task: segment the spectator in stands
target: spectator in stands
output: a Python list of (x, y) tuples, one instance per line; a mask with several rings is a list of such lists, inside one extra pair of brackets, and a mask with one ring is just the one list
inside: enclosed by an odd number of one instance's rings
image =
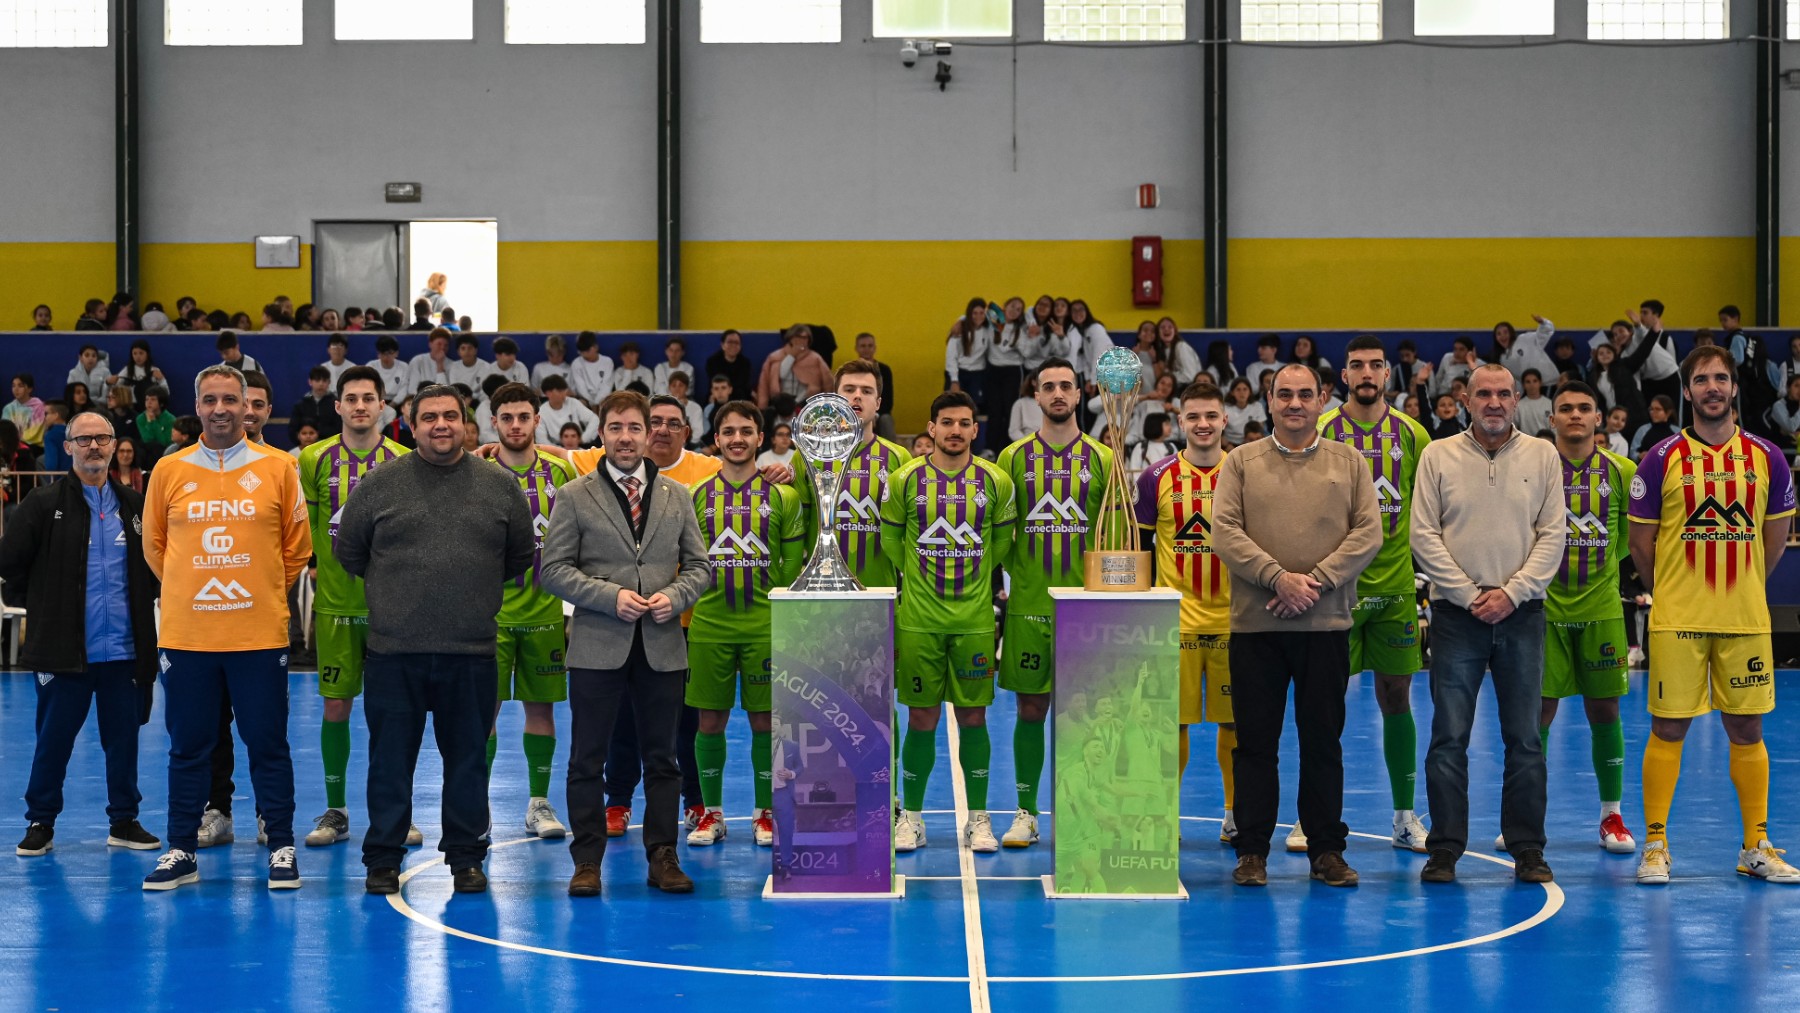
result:
[(84, 383), (72, 382), (66, 385), (62, 400), (66, 404), (70, 406), (70, 418), (77, 416), (84, 411), (98, 411), (91, 395), (90, 390)]
[[(1679, 429), (1672, 420), (1675, 413), (1675, 404), (1664, 395), (1658, 395), (1652, 399), (1647, 412), (1649, 421), (1636, 429), (1629, 441), (1629, 457), (1636, 460), (1663, 441), (1677, 434)], [(1630, 419), (1627, 415), (1627, 425), (1620, 428), (1621, 435), (1628, 428)]]
[(763, 431), (772, 431), (778, 425), (791, 422), (798, 406), (793, 396), (783, 392), (771, 399), (770, 406), (763, 411), (764, 421)]
[(1156, 323), (1146, 319), (1138, 325), (1135, 332), (1135, 342), (1131, 350), (1139, 357), (1143, 377), (1147, 380), (1152, 380), (1157, 375), (1156, 364)]
[(879, 372), (880, 398), (879, 409), (875, 431), (877, 435), (890, 440), (895, 438), (894, 424), (892, 414), (894, 402), (894, 379), (892, 369), (887, 364), (876, 357), (877, 343), (874, 334), (863, 332), (857, 335), (854, 346), (857, 358), (875, 363)]
[(175, 451), (190, 445), (200, 437), (202, 430), (202, 425), (198, 417), (193, 415), (187, 415), (176, 418), (171, 433), (170, 451)]
[[(557, 375), (567, 379), (570, 374), (570, 367), (566, 359), (566, 344), (561, 335), (551, 334), (545, 338), (545, 360), (531, 367), (528, 385), (541, 392), (544, 379), (551, 375)], [(496, 352), (498, 355), (498, 342), (496, 342)]]
[(52, 310), (47, 304), (38, 304), (33, 311), (33, 325), (29, 330), (34, 331), (52, 331)]
[(143, 493), (145, 485), (145, 476), (141, 461), (142, 456), (138, 441), (132, 437), (117, 438), (115, 453), (109, 468), (109, 473), (113, 480), (134, 491)]
[(455, 335), (455, 345), (457, 360), (450, 363), (447, 369), (451, 385), (463, 384), (475, 393), (475, 402), (485, 401), (483, 384), (487, 378), (495, 373), (495, 364), (479, 358), (479, 340), (474, 334), (460, 333)]
[(1776, 385), (1778, 390), (1785, 391), (1793, 377), (1800, 374), (1800, 336), (1794, 336), (1790, 341), (1788, 357), (1774, 364), (1772, 379), (1777, 381)]
[(1316, 370), (1319, 378), (1319, 389), (1322, 400), (1321, 405), (1321, 414), (1336, 410), (1342, 406), (1342, 398), (1337, 394), (1338, 378), (1337, 373), (1327, 366)]
[(343, 329), (347, 332), (361, 332), (365, 326), (364, 311), (359, 307), (351, 306), (344, 309), (344, 320)]
[(1213, 378), (1214, 384), (1222, 389), (1228, 386), (1239, 374), (1233, 362), (1233, 352), (1228, 340), (1215, 340), (1209, 343), (1206, 355), (1206, 364), (1202, 372)]
[(1070, 342), (1067, 300), (1058, 297), (1050, 301), (1048, 312), (1036, 322), (1040, 332), (1021, 346), (1023, 370), (1027, 373), (1035, 372), (1052, 356), (1067, 359), (1072, 350)]
[(77, 320), (75, 331), (93, 331), (107, 330), (107, 304), (104, 300), (96, 299), (90, 299), (85, 302), (83, 313)]
[(1520, 431), (1534, 435), (1541, 431), (1549, 428), (1552, 400), (1545, 395), (1542, 374), (1535, 367), (1524, 369), (1520, 380), (1523, 396), (1519, 399), (1515, 424)]
[(1459, 417), (1458, 405), (1454, 395), (1447, 392), (1436, 396), (1433, 401), (1434, 408), (1432, 418), (1424, 422), (1433, 441), (1449, 438), (1463, 432), (1465, 428)]
[(598, 438), (598, 416), (581, 401), (571, 397), (568, 380), (558, 374), (551, 374), (543, 378), (541, 390), (545, 398), (538, 411), (539, 422), (538, 441), (544, 443), (561, 443), (560, 434), (566, 425), (575, 425), (578, 436), (577, 445), (593, 444)]
[(679, 335), (671, 335), (666, 339), (664, 347), (666, 362), (654, 366), (652, 388), (654, 394), (668, 394), (669, 377), (676, 372), (687, 373), (691, 379), (694, 374), (693, 367), (685, 361), (687, 341)]
[[(1147, 419), (1154, 414), (1163, 414), (1172, 420), (1178, 416), (1178, 403), (1176, 399), (1176, 379), (1172, 373), (1164, 373), (1157, 377), (1148, 390), (1140, 394), (1126, 425), (1126, 446), (1133, 446), (1142, 440)], [(1103, 427), (1105, 423), (1104, 415), (1098, 415), (1098, 406), (1096, 406), (1096, 427)]]
[(1474, 341), (1466, 336), (1457, 336), (1452, 343), (1452, 350), (1444, 355), (1432, 373), (1429, 391), (1433, 396), (1449, 392), (1453, 381), (1467, 378), (1473, 370), (1483, 364), (1477, 355)]
[(313, 422), (308, 421), (292, 425), (294, 448), (295, 455), (322, 438)]
[(1179, 326), (1172, 317), (1166, 316), (1157, 321), (1157, 339), (1155, 358), (1158, 374), (1169, 373), (1174, 375), (1177, 389), (1184, 388), (1202, 371), (1198, 354), (1193, 347), (1181, 337)]
[(709, 399), (702, 409), (706, 435), (702, 440), (702, 446), (712, 442), (712, 423), (716, 411), (733, 399), (730, 378), (714, 373), (711, 378), (711, 389)]
[(132, 389), (134, 402), (141, 405), (144, 393), (153, 387), (169, 388), (167, 378), (154, 362), (150, 343), (145, 338), (132, 341), (129, 352), (130, 361), (118, 374), (106, 378), (109, 385), (123, 383)]
[(441, 385), (448, 386), (452, 384), (449, 371), (452, 363), (449, 353), (451, 338), (450, 332), (441, 328), (430, 330), (427, 341), (427, 351), (413, 357), (409, 363), (409, 374), (404, 388), (409, 395), (427, 386)]
[[(1549, 347), (1554, 335), (1554, 324), (1536, 313), (1531, 318), (1539, 324), (1533, 335), (1521, 338), (1512, 324), (1505, 322), (1497, 323), (1493, 329), (1493, 346), (1488, 360), (1506, 366), (1515, 377), (1520, 377), (1525, 369), (1537, 369), (1541, 384), (1553, 386), (1558, 374), (1551, 361)], [(1519, 428), (1528, 434), (1536, 431), (1520, 424)]]
[(107, 329), (117, 331), (130, 331), (138, 329), (137, 314), (134, 296), (129, 293), (116, 293), (106, 310)]
[[(1647, 423), (1649, 416), (1636, 378), (1619, 359), (1617, 348), (1611, 341), (1604, 341), (1592, 350), (1592, 361), (1588, 370), (1588, 383), (1601, 398), (1600, 409), (1605, 412), (1615, 407), (1624, 408), (1634, 428)], [(1627, 325), (1622, 340), (1629, 339), (1629, 326)]]
[(727, 329), (722, 333), (719, 350), (708, 357), (705, 366), (706, 375), (710, 378), (724, 376), (731, 382), (731, 400), (752, 400), (754, 396), (754, 378), (752, 365), (743, 351), (743, 340), (740, 332), (734, 329)]
[(475, 424), (464, 428), (474, 431), (477, 438), (475, 444), (477, 448), (483, 444), (499, 443), (499, 435), (492, 414), (491, 398), (498, 389), (512, 381), (496, 373), (491, 373), (482, 381), (483, 385), (478, 399), (468, 399), (468, 403), (475, 406), (469, 410)]
[(810, 350), (812, 331), (806, 324), (796, 324), (784, 331), (784, 344), (769, 356), (763, 366), (757, 392), (757, 404), (767, 406), (777, 394), (786, 393), (798, 403), (836, 385), (831, 370), (822, 357)]
[(279, 308), (281, 319), (292, 326), (295, 315), (295, 306), (290, 297), (283, 295), (277, 295), (272, 302)]
[(389, 405), (397, 408), (411, 390), (408, 383), (411, 373), (411, 365), (398, 361), (399, 345), (397, 338), (383, 333), (375, 340), (377, 358), (364, 364), (376, 371), (381, 377), (382, 387)]
[(795, 450), (793, 442), (791, 425), (782, 424), (775, 427), (770, 436), (769, 446), (758, 455), (756, 465), (759, 470), (778, 464), (792, 469)]
[(1279, 370), (1284, 363), (1280, 360), (1280, 337), (1270, 332), (1259, 337), (1256, 344), (1257, 360), (1245, 368), (1244, 375), (1248, 380), (1252, 394), (1259, 389), (1261, 375), (1266, 372), (1271, 373)]
[(341, 332), (344, 328), (342, 317), (338, 310), (327, 308), (320, 313), (318, 329), (325, 332)]
[(241, 372), (262, 371), (260, 363), (242, 351), (237, 334), (230, 330), (221, 332), (215, 342), (215, 346), (223, 363), (232, 366)]
[(86, 386), (92, 399), (98, 401), (105, 397), (109, 379), (111, 375), (109, 366), (98, 347), (92, 344), (83, 344), (78, 351), (78, 362), (69, 372), (67, 379), (68, 383), (80, 383)]
[(152, 387), (144, 392), (141, 411), (134, 417), (133, 426), (143, 446), (145, 467), (151, 466), (172, 443), (174, 419), (167, 409), (167, 391), (161, 387)]
[(1621, 358), (1639, 379), (1639, 386), (1647, 400), (1661, 393), (1674, 400), (1680, 396), (1679, 368), (1673, 336), (1664, 331), (1662, 320), (1665, 307), (1659, 300), (1644, 300), (1637, 312), (1627, 311), (1627, 317), (1633, 325), (1632, 343), (1621, 350)]
[(492, 368), (495, 374), (506, 377), (509, 382), (516, 382), (530, 387), (530, 372), (518, 359), (519, 349), (517, 343), (512, 338), (501, 336), (494, 339), (492, 346), (495, 358)]
[(1252, 421), (1245, 425), (1244, 443), (1250, 443), (1267, 437), (1267, 428), (1262, 422)]
[(1010, 444), (1038, 431), (1043, 422), (1043, 413), (1035, 398), (1037, 375), (1035, 369), (1022, 382), (1018, 395), (1010, 407), (1007, 431)]
[(1601, 435), (1609, 450), (1622, 456), (1630, 456), (1630, 445), (1626, 436), (1627, 415), (1622, 407), (1609, 410), (1603, 424)]
[(1253, 421), (1261, 422), (1266, 426), (1268, 419), (1265, 405), (1256, 396), (1247, 374), (1235, 378), (1227, 389), (1224, 406), (1226, 418), (1224, 441), (1232, 447), (1246, 443), (1244, 431), (1247, 424)]
[(1295, 338), (1289, 358), (1293, 362), (1306, 364), (1316, 372), (1323, 370), (1330, 370), (1332, 364), (1318, 352), (1315, 340), (1309, 335), (1302, 334)]
[(454, 309), (446, 306), (438, 315), (438, 324), (454, 333), (471, 329), (462, 327)]
[(413, 322), (405, 328), (406, 330), (430, 332), (438, 328), (432, 319), (432, 309), (430, 301), (424, 298), (418, 298), (413, 305)]
[(1042, 346), (1044, 331), (1052, 302), (1049, 296), (1042, 297), (1044, 325), (1033, 319), (1037, 310), (1027, 313), (1023, 299), (1016, 296), (1007, 299), (1002, 306), (1000, 318), (987, 349), (983, 396), (979, 402), (981, 414), (987, 418), (986, 447), (996, 453), (1008, 444), (1007, 432), (1010, 427), (1001, 425), (1000, 420), (1010, 417), (1013, 406), (1025, 381), (1025, 364), (1027, 346)]
[(263, 307), (261, 315), (261, 322), (258, 328), (260, 332), (282, 333), (295, 331), (290, 319), (283, 312), (278, 303), (270, 303)]
[(1160, 412), (1148, 415), (1145, 419), (1140, 438), (1131, 448), (1128, 457), (1127, 467), (1134, 471), (1139, 471), (1175, 453), (1178, 448), (1172, 439), (1173, 427), (1170, 415)]
[(66, 405), (58, 400), (45, 403), (45, 420), (43, 453), (40, 459), (40, 470), (57, 472), (66, 471), (72, 466), (72, 462), (63, 445), (67, 437), (67, 425), (69, 418), (69, 411)]
[(24, 443), (41, 449), (44, 445), (47, 422), (46, 409), (42, 400), (35, 396), (35, 380), (31, 373), (18, 373), (13, 376), (11, 386), (13, 400), (0, 410), (0, 418), (12, 423)]
[(447, 276), (441, 272), (434, 272), (429, 275), (425, 284), (415, 297), (426, 304), (427, 314), (440, 312), (447, 306)]
[(556, 444), (567, 450), (581, 449), (586, 442), (582, 439), (580, 427), (575, 422), (563, 423), (560, 432), (560, 437)]
[(308, 374), (309, 393), (298, 401), (290, 411), (290, 424), (297, 426), (303, 423), (310, 423), (323, 439), (342, 432), (341, 419), (338, 413), (332, 373), (325, 365), (311, 367)]
[(339, 375), (356, 364), (347, 359), (348, 341), (342, 332), (333, 332), (328, 340), (328, 360), (320, 364), (329, 374), (331, 383), (334, 389)]
[(679, 402), (688, 426), (688, 445), (690, 449), (699, 449), (706, 422), (705, 416), (700, 406), (689, 398), (690, 377), (686, 372), (676, 371), (670, 374), (668, 396)]
[(612, 381), (614, 365), (610, 358), (600, 352), (597, 335), (591, 331), (581, 331), (576, 341), (577, 357), (570, 365), (570, 390), (591, 409), (615, 390)]
[[(1781, 445), (1791, 450), (1800, 445), (1797, 435), (1800, 431), (1800, 375), (1794, 375), (1788, 381), (1785, 396), (1770, 408), (1769, 421), (1778, 434)], [(1634, 449), (1638, 441), (1634, 438)]]
[(131, 388), (121, 384), (108, 389), (106, 414), (113, 425), (115, 434), (121, 441), (128, 437), (136, 439), (139, 435), (135, 427), (136, 407)]
[(231, 329), (242, 332), (250, 332), (255, 330), (255, 324), (251, 319), (248, 313), (240, 310), (230, 316), (228, 325)]
[(1418, 360), (1417, 344), (1409, 337), (1397, 343), (1395, 361), (1390, 371), (1389, 391), (1408, 400), (1416, 400), (1425, 392), (1432, 372), (1431, 364)]
[[(391, 331), (398, 331), (406, 329), (418, 330), (416, 327), (410, 328), (406, 327), (406, 319), (404, 311), (399, 307), (390, 307), (382, 312), (381, 317), (380, 329)], [(367, 319), (365, 317), (365, 329), (374, 329)]]
[(303, 303), (293, 313), (292, 325), (295, 331), (315, 331), (320, 330), (320, 309), (311, 303)]
[(1694, 336), (1694, 347), (1716, 346), (1717, 342), (1716, 337), (1711, 328), (1702, 327), (1696, 329)]
[(473, 332), (474, 328), (470, 315), (463, 315), (458, 318), (458, 325), (461, 330), (467, 332)]
[(9, 522), (19, 503), (37, 486), (36, 477), (25, 473), (39, 470), (37, 460), (30, 447), (22, 441), (19, 430), (11, 420), (0, 419), (0, 504), (4, 504), (4, 516)]
[(1725, 343), (1737, 368), (1739, 396), (1740, 423), (1752, 432), (1767, 436), (1777, 435), (1770, 418), (1770, 409), (1781, 397), (1782, 372), (1771, 354), (1768, 342), (1758, 335), (1744, 331), (1741, 325), (1741, 312), (1737, 306), (1729, 304), (1719, 309), (1718, 318)]
[[(968, 300), (964, 313), (953, 325), (946, 339), (945, 350), (945, 390), (968, 392), (978, 405), (984, 403), (990, 347), (995, 339), (995, 324), (989, 318), (989, 303), (979, 296)], [(760, 404), (763, 394), (759, 387), (758, 398)]]
[(181, 329), (188, 331), (207, 331), (213, 329), (210, 317), (202, 310), (196, 307), (187, 311), (181, 322)]
[(140, 322), (140, 329), (147, 332), (173, 332), (178, 329), (171, 321), (160, 302), (151, 301), (146, 304)]
[(636, 341), (626, 341), (620, 344), (618, 367), (612, 371), (612, 386), (615, 391), (628, 389), (632, 383), (641, 384), (647, 396), (655, 381), (654, 372), (648, 367), (641, 365), (641, 348)]

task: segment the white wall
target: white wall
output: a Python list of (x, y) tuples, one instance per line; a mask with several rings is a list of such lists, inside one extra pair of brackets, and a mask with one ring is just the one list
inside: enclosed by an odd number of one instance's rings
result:
[(114, 238), (114, 54), (108, 49), (31, 50), (0, 49), (0, 242), (112, 242)]

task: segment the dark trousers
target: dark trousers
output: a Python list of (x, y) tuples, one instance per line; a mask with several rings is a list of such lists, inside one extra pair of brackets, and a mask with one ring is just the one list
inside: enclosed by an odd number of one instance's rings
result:
[(1237, 744), (1234, 750), (1238, 855), (1267, 856), (1276, 823), (1280, 790), (1279, 753), (1290, 683), (1293, 687), (1295, 720), (1299, 735), (1298, 815), (1307, 835), (1309, 857), (1345, 850), (1348, 830), (1342, 819), (1343, 771), (1341, 740), (1345, 719), (1349, 661), (1348, 631), (1232, 634), (1229, 650)]
[(1024, 369), (1020, 366), (998, 366), (989, 364), (985, 378), (986, 446), (997, 454), (1011, 443), (1009, 428), (1012, 405), (1018, 398), (1023, 385)]
[(368, 652), (365, 658), (364, 710), (369, 729), (367, 799), (370, 826), (364, 840), (363, 859), (366, 868), (399, 868), (405, 852), (405, 839), (413, 820), (413, 784), (427, 716), (431, 718), (443, 770), (440, 849), (453, 872), (481, 865), (489, 848), (484, 836), (489, 822), (486, 743), (497, 705), (495, 655), (383, 654)]
[[(629, 696), (621, 699), (618, 714), (605, 760), (604, 779), (607, 806), (632, 808), (636, 792), (641, 782), (643, 768), (635, 716)], [(681, 779), (681, 803), (686, 806), (701, 806), (703, 802), (700, 791), (698, 762), (693, 751), (698, 728), (698, 709), (683, 704), (677, 731), (676, 750)]]
[(603, 767), (622, 701), (629, 699), (635, 714), (646, 799), (643, 832), (646, 853), (676, 841), (681, 776), (676, 759), (676, 740), (685, 688), (685, 671), (655, 672), (645, 658), (641, 637), (635, 637), (624, 666), (614, 670), (570, 669), (571, 746), (567, 779), (567, 797), (572, 829), (571, 854), (575, 863), (601, 862), (607, 845)]
[(76, 739), (87, 718), (91, 703), (97, 710), (97, 725), (104, 758), (108, 799), (107, 814), (110, 824), (137, 818), (141, 799), (137, 783), (137, 757), (143, 693), (134, 681), (134, 660), (95, 663), (80, 673), (38, 673), (35, 749), (25, 796), (27, 821), (53, 826), (64, 805), (63, 784)]
[(233, 701), (238, 730), (247, 747), (258, 812), (265, 818), (269, 846), (272, 850), (293, 845), (294, 779), (287, 737), (288, 702), (285, 648), (228, 652), (205, 652), (164, 649), (165, 718), (170, 741), (167, 841), (172, 848), (195, 851), (200, 820), (206, 804), (213, 754), (219, 738), (221, 698), (228, 691)]
[(210, 784), (206, 809), (215, 809), (229, 817), (232, 813), (232, 796), (235, 790), (233, 778), (235, 766), (235, 754), (232, 727), (234, 718), (229, 692), (227, 688), (221, 691), (216, 740), (210, 759)]
[(1491, 625), (1442, 599), (1433, 602), (1430, 683), (1434, 709), (1426, 766), (1427, 794), (1432, 823), (1426, 846), (1462, 855), (1467, 845), (1469, 797), (1467, 754), (1483, 675), (1491, 668), (1505, 753), (1502, 793), (1501, 831), (1512, 854), (1543, 849), (1545, 843), (1546, 767), (1538, 730), (1543, 673), (1545, 622), (1542, 601), (1527, 602), (1501, 623)]

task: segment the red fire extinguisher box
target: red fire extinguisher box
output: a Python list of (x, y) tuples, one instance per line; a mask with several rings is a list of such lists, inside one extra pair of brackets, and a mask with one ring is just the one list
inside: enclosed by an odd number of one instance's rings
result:
[(1158, 307), (1162, 304), (1163, 292), (1162, 242), (1159, 236), (1137, 236), (1132, 239), (1132, 296), (1134, 307)]

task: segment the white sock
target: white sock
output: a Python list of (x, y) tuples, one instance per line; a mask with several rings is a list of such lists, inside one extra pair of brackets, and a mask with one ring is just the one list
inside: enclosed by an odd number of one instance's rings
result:
[(1400, 810), (1395, 810), (1393, 819), (1396, 826), (1400, 825), (1404, 822), (1414, 818), (1415, 814), (1413, 810)]
[(1608, 815), (1621, 814), (1621, 802), (1617, 801), (1601, 802), (1601, 819), (1604, 820)]

